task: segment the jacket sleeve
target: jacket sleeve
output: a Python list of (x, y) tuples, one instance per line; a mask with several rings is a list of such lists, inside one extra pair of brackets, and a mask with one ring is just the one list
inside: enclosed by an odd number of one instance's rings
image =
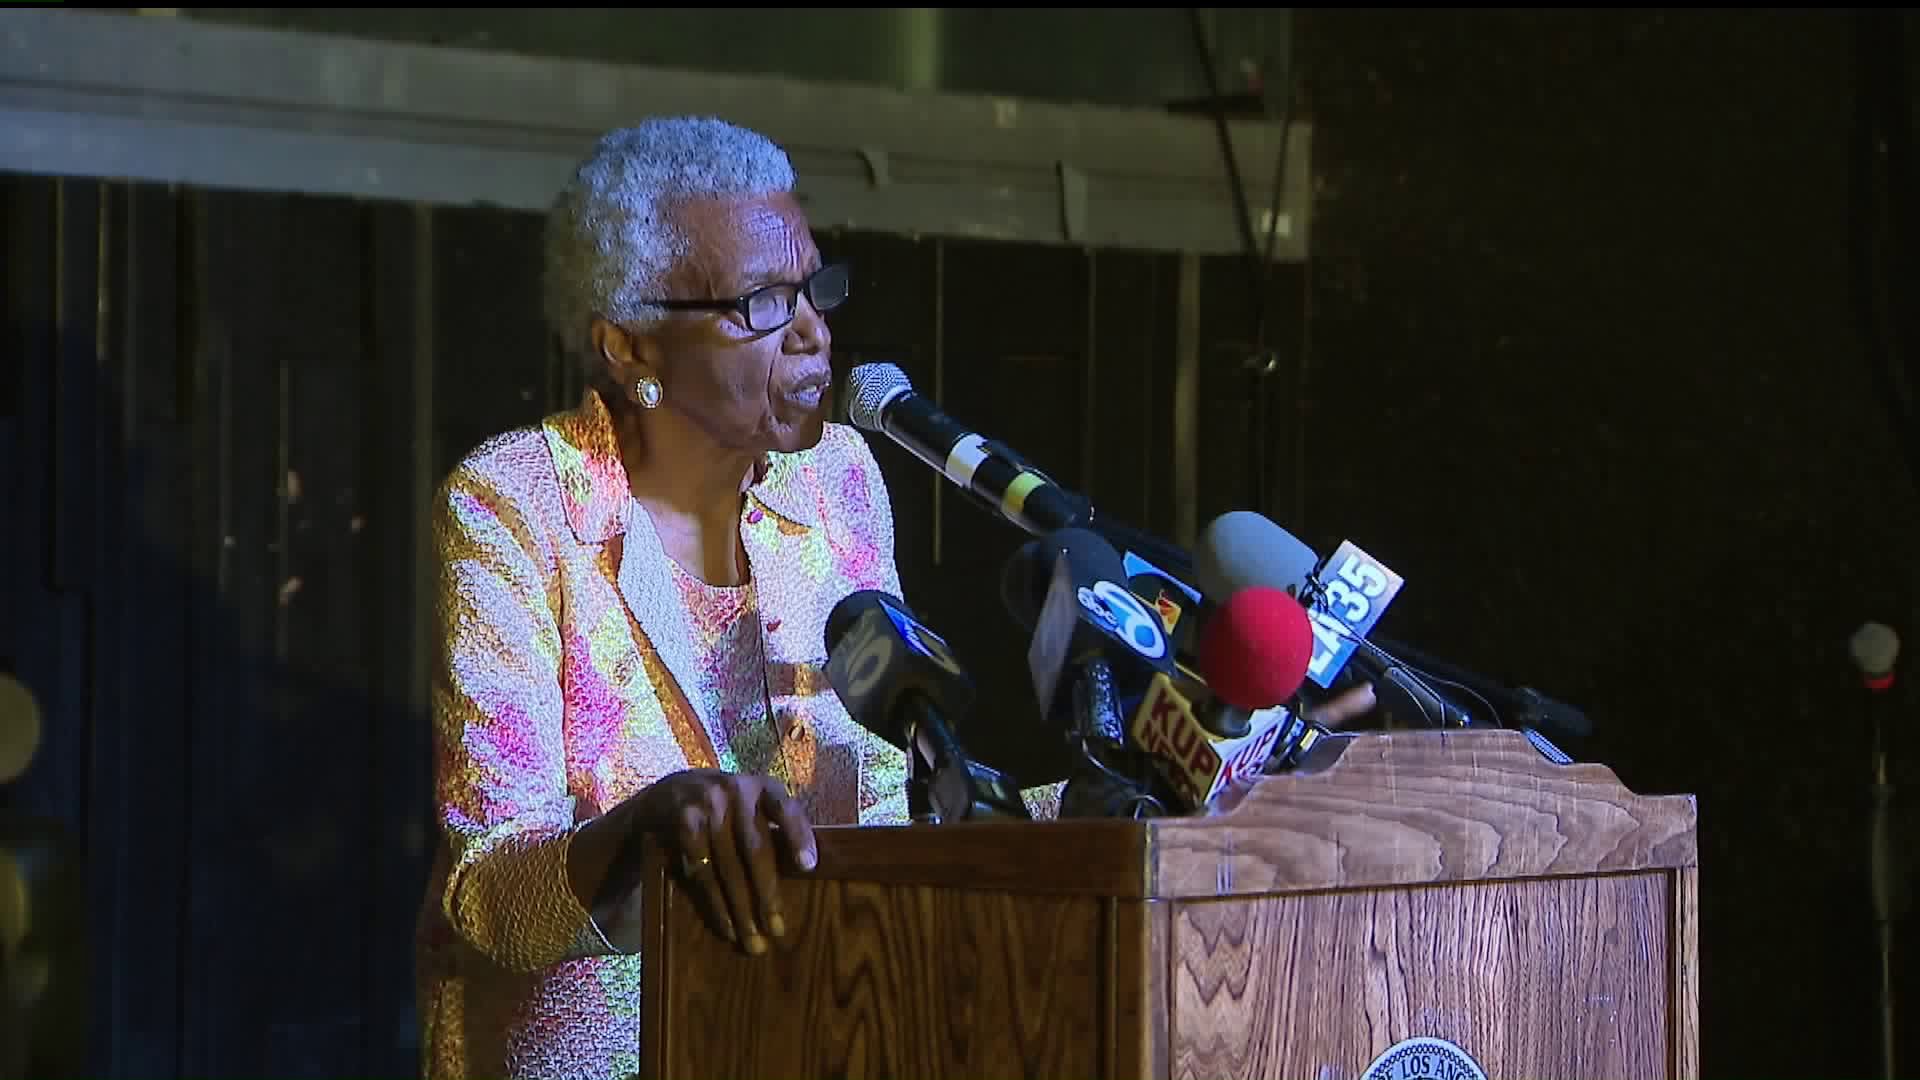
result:
[(574, 895), (567, 876), (567, 849), (577, 827), (574, 800), (568, 789), (563, 741), (563, 630), (556, 614), (553, 556), (530, 527), (521, 499), (469, 465), (450, 475), (434, 506), (433, 531), (438, 556), (436, 610), (437, 651), (431, 676), (436, 807), (451, 866), (439, 904), (457, 936), (509, 971), (531, 972), (569, 959), (615, 952)]
[[(862, 581), (861, 587), (875, 589), (903, 599), (895, 552), (895, 527), (889, 491), (880, 468), (864, 438), (848, 429), (844, 434), (850, 443), (849, 486), (864, 496), (847, 503), (859, 506), (857, 531), (862, 541), (856, 557), (865, 565), (850, 567), (851, 576)], [(859, 821), (861, 825), (902, 824), (909, 818), (905, 790), (908, 762), (905, 754), (881, 737), (863, 730), (859, 750)]]

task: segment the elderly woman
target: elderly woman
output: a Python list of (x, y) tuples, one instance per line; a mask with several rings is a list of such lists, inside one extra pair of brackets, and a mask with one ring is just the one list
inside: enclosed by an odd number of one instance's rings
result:
[(547, 310), (555, 332), (588, 367), (591, 384), (578, 408), (487, 441), (452, 470), (435, 507), (442, 645), (433, 685), (437, 801), (443, 842), (421, 911), (419, 974), (427, 1076), (629, 1076), (638, 1069), (637, 839), (650, 835), (676, 853), (691, 888), (706, 895), (714, 930), (756, 955), (785, 934), (776, 876), (815, 865), (810, 823), (904, 822), (905, 756), (852, 721), (823, 678), (825, 617), (840, 598), (866, 588), (899, 595), (888, 490), (865, 442), (851, 429), (826, 422), (830, 335), (824, 316), (849, 295), (846, 269), (823, 264), (797, 200), (788, 157), (766, 138), (715, 119), (657, 119), (603, 137), (554, 205), (546, 239)]

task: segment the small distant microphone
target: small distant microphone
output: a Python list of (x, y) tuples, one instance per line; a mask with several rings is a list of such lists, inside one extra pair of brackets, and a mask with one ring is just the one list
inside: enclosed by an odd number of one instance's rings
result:
[(1880, 1035), (1883, 1077), (1895, 1077), (1896, 1017), (1894, 990), (1894, 926), (1907, 904), (1906, 885), (1892, 805), (1894, 793), (1886, 719), (1898, 707), (1893, 694), (1888, 693), (1894, 684), (1899, 645), (1898, 633), (1884, 624), (1868, 621), (1849, 638), (1849, 650), (1867, 688), (1872, 691), (1871, 726), (1872, 750), (1872, 804), (1868, 842), (1870, 886), (1878, 942)]
[(1088, 525), (1093, 517), (1089, 501), (1060, 486), (1004, 444), (977, 433), (950, 418), (929, 399), (915, 392), (903, 370), (889, 363), (871, 363), (858, 366), (849, 375), (848, 419), (861, 430), (885, 435), (974, 497), (984, 507), (1034, 535)]
[(1890, 690), (1895, 680), (1895, 668), (1900, 646), (1898, 635), (1891, 627), (1875, 622), (1868, 622), (1859, 628), (1849, 639), (1849, 649), (1868, 689), (1878, 691)]
[(40, 711), (35, 700), (26, 687), (10, 675), (0, 674), (0, 783), (10, 782), (23, 775), (34, 758), (40, 743), (42, 730)]

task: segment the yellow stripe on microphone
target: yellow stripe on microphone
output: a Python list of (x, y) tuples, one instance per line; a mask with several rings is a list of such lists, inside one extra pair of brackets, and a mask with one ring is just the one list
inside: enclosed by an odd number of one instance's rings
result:
[(1001, 499), (1001, 506), (1004, 513), (1015, 519), (1025, 521), (1024, 502), (1031, 493), (1045, 484), (1046, 480), (1036, 473), (1029, 471), (1022, 471), (1009, 484)]

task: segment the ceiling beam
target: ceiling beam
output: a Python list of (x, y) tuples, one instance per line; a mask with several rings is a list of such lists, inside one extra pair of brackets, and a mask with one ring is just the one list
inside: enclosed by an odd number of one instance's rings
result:
[[(815, 227), (1199, 253), (1239, 252), (1244, 246), (1217, 131), (1210, 119), (1158, 110), (1043, 103), (982, 95), (912, 94), (875, 87), (608, 64), (224, 25), (166, 16), (16, 9), (0, 13), (0, 170), (435, 203), (541, 210), (600, 133), (650, 114), (692, 112), (720, 115), (768, 134), (789, 149)], [(1289, 133), (1274, 254), (1282, 262), (1306, 257), (1311, 129), (1298, 123)], [(1230, 128), (1256, 230), (1266, 228), (1282, 139), (1278, 124), (1234, 120)]]

